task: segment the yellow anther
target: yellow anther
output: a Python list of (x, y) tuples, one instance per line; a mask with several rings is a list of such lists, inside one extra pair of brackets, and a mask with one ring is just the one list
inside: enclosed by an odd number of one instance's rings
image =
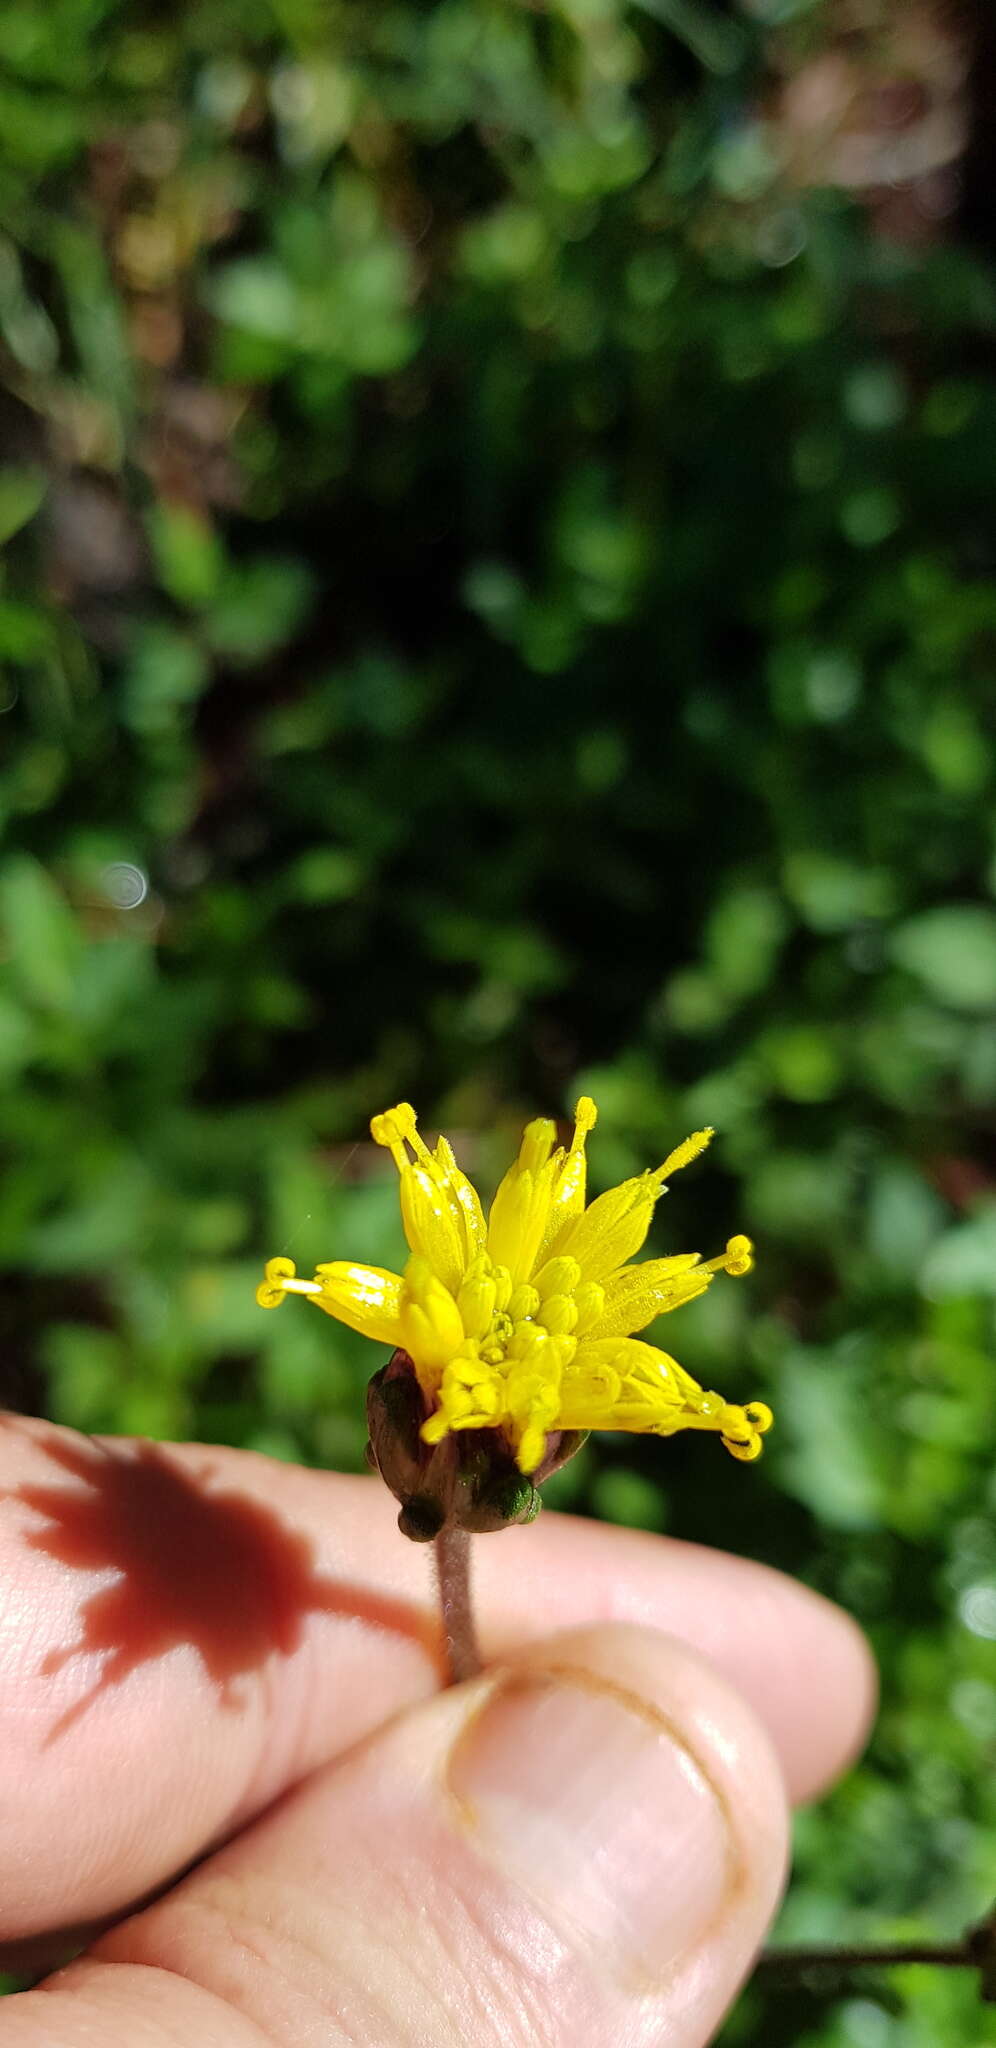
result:
[(574, 1111), (575, 1125), (574, 1142), (575, 1146), (595, 1127), (598, 1117), (598, 1109), (592, 1098), (583, 1095), (576, 1103)]
[(413, 1106), (405, 1101), (370, 1119), (371, 1135), (377, 1144), (390, 1150), (400, 1171), (409, 1163), (405, 1150), (406, 1143), (410, 1145), (420, 1160), (431, 1162), (431, 1155), (417, 1131), (417, 1119)]
[(754, 1402), (746, 1405), (744, 1412), (752, 1427), (760, 1434), (764, 1434), (771, 1428), (773, 1421), (773, 1413), (769, 1406), (762, 1402)]
[(265, 1279), (256, 1290), (256, 1301), (263, 1308), (274, 1308), (280, 1305), (285, 1298), (289, 1282), (293, 1281), (296, 1271), (294, 1262), (286, 1258), (274, 1258), (265, 1263)]
[(727, 1406), (721, 1427), (723, 1446), (739, 1461), (751, 1462), (759, 1456), (762, 1448), (761, 1437), (770, 1427), (773, 1419), (771, 1411), (765, 1403), (756, 1402), (744, 1407)]
[(699, 1270), (708, 1273), (726, 1272), (732, 1276), (741, 1276), (752, 1270), (754, 1261), (752, 1240), (743, 1235), (737, 1235), (729, 1239), (724, 1253), (705, 1263)]
[(707, 1148), (714, 1135), (714, 1127), (707, 1127), (702, 1130), (693, 1133), (668, 1155), (660, 1168), (656, 1170), (654, 1177), (660, 1181), (665, 1181), (672, 1174), (684, 1168)]
[(322, 1291), (318, 1281), (306, 1281), (295, 1278), (296, 1268), (294, 1262), (286, 1258), (275, 1258), (266, 1263), (265, 1278), (257, 1290), (256, 1298), (259, 1305), (269, 1308), (279, 1306), (288, 1292), (306, 1295), (317, 1295)]
[(389, 1149), (408, 1137), (415, 1124), (415, 1114), (411, 1104), (401, 1103), (372, 1118), (370, 1124), (371, 1135), (377, 1144)]

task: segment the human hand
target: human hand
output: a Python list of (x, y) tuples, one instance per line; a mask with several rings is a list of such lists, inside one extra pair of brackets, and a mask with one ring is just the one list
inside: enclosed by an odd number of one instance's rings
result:
[(488, 2048), (500, 2044), (702, 2048), (734, 1996), (776, 1906), (786, 1859), (786, 1797), (812, 1797), (856, 1751), (869, 1720), (875, 1685), (865, 1644), (849, 1619), (793, 1582), (746, 1560), (554, 1515), (474, 1544), (477, 1604), (487, 1672), (441, 1694), (428, 1557), (397, 1536), (392, 1502), (378, 1483), (289, 1468), (245, 1452), (94, 1442), (11, 1417), (0, 1429), (0, 1713), (5, 1856), (0, 1874), (0, 1931), (10, 1962), (41, 1957), (51, 1930), (106, 1930), (76, 1963), (0, 2006), (0, 2048), (346, 2048)]

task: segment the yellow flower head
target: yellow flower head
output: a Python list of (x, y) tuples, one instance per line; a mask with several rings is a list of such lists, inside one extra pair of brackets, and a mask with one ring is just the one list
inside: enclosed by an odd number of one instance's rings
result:
[(739, 1460), (755, 1459), (772, 1418), (763, 1402), (736, 1407), (703, 1388), (666, 1353), (634, 1337), (648, 1322), (705, 1292), (718, 1272), (745, 1274), (753, 1264), (750, 1240), (734, 1235), (721, 1256), (705, 1262), (692, 1252), (631, 1263), (642, 1247), (667, 1178), (702, 1152), (713, 1135), (709, 1128), (687, 1138), (658, 1168), (626, 1181), (586, 1205), (586, 1139), (598, 1116), (592, 1099), (583, 1096), (577, 1104), (571, 1148), (556, 1147), (554, 1123), (540, 1118), (527, 1125), (517, 1159), (503, 1178), (486, 1221), (479, 1197), (442, 1136), (432, 1152), (418, 1133), (414, 1109), (405, 1102), (372, 1119), (372, 1137), (391, 1152), (399, 1172), (402, 1217), (411, 1255), (402, 1274), (344, 1261), (320, 1265), (312, 1281), (299, 1280), (289, 1259), (271, 1259), (257, 1297), (263, 1307), (277, 1307), (289, 1292), (300, 1293), (335, 1319), (411, 1357), (425, 1407), (420, 1436), (429, 1446), (456, 1431), (500, 1430), (524, 1475), (542, 1466), (554, 1433), (610, 1429), (671, 1435), (684, 1428), (713, 1431)]

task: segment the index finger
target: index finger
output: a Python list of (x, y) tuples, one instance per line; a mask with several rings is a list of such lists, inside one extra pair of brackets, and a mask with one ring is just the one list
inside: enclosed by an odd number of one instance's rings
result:
[[(0, 1688), (5, 1856), (0, 1882), (0, 1937), (8, 1942), (54, 1927), (101, 1921), (146, 1895), (268, 1805), (278, 1794), (439, 1683), (438, 1636), (427, 1553), (398, 1536), (394, 1505), (380, 1482), (302, 1470), (232, 1449), (96, 1442), (47, 1425), (9, 1417), (0, 1431)], [(710, 1656), (768, 1724), (795, 1796), (805, 1796), (832, 1775), (860, 1741), (874, 1696), (870, 1660), (857, 1628), (827, 1602), (765, 1567), (657, 1538), (545, 1514), (536, 1526), (475, 1545), (479, 1615), (486, 1656), (584, 1620), (633, 1620), (676, 1634)]]

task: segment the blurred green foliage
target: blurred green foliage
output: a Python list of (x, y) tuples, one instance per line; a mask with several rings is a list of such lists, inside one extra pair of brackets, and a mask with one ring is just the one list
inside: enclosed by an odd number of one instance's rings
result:
[[(369, 1113), (404, 1095), (458, 1136), (468, 1165), (494, 1180), (522, 1115), (568, 1108), (580, 1084), (602, 1103), (593, 1170), (603, 1182), (644, 1165), (705, 1119), (720, 1128), (715, 1152), (673, 1194), (657, 1240), (712, 1249), (737, 1227), (760, 1241), (755, 1280), (715, 1290), (666, 1331), (687, 1366), (734, 1397), (770, 1397), (778, 1422), (762, 1467), (740, 1472), (706, 1442), (597, 1441), (551, 1487), (563, 1504), (759, 1554), (843, 1600), (872, 1632), (884, 1668), (884, 1710), (872, 1757), (799, 1830), (799, 1867), (782, 1932), (800, 1940), (955, 1932), (996, 1893), (996, 1379), (996, 895), (993, 278), (953, 237), (915, 248), (880, 238), (840, 192), (793, 183), (763, 95), (771, 70), (820, 52), (827, 12), (808, 0), (727, 11), (688, 0), (358, 6), (313, 0), (203, 1), (155, 19), (96, 0), (8, 1), (2, 67), (0, 602), (1, 1255), (5, 1398), (81, 1428), (199, 1436), (352, 1468), (361, 1461), (366, 1347), (321, 1317), (259, 1314), (252, 1295), (262, 1255), (399, 1257), (394, 1180), (363, 1140)], [(842, 2048), (966, 2048), (988, 2037), (969, 1983), (901, 1972), (857, 1996), (747, 1994), (728, 2039)]]

